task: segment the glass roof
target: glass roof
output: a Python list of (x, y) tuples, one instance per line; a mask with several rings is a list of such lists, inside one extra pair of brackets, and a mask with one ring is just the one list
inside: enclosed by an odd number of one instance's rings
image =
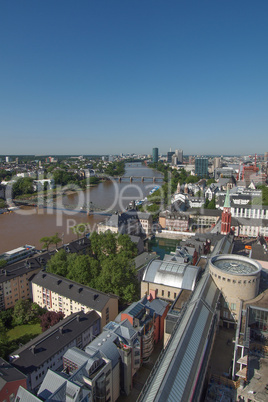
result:
[(221, 270), (225, 271), (229, 273), (238, 275), (243, 274), (241, 275), (251, 274), (258, 271), (257, 267), (252, 264), (252, 263), (244, 261), (242, 261), (238, 259), (226, 259), (222, 258), (224, 259), (219, 259), (213, 262), (213, 265), (221, 269)]

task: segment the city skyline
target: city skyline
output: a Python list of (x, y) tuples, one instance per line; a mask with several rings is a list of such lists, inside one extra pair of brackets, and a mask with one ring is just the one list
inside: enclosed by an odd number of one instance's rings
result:
[(1, 87), (0, 114), (1, 154), (12, 155), (32, 154), (39, 155), (93, 155), (131, 153), (152, 153), (152, 148), (157, 146), (161, 154), (180, 148), (188, 155), (236, 155), (263, 154), (263, 145), (267, 140), (268, 83), (267, 79), (268, 55), (265, 51), (268, 28), (266, 20), (268, 3), (262, 0), (256, 4), (248, 0), (200, 3), (195, 0), (191, 2), (137, 1), (129, 4), (121, 0), (74, 3), (68, 0), (63, 3), (51, 1), (39, 2), (32, 0), (16, 1), (1, 4), (1, 50), (0, 79)]

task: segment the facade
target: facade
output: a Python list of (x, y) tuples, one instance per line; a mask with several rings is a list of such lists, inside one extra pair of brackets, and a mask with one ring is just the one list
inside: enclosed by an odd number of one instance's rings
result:
[(189, 230), (189, 215), (178, 212), (164, 211), (159, 214), (159, 223), (163, 229), (182, 232)]
[(153, 260), (148, 265), (144, 273), (141, 285), (141, 298), (146, 294), (147, 296), (155, 292), (155, 296), (168, 301), (174, 301), (178, 295), (180, 289), (193, 290), (196, 282), (199, 271), (199, 267), (185, 263), (174, 261), (169, 261)]
[(83, 348), (95, 337), (100, 333), (100, 316), (94, 311), (87, 314), (80, 312), (64, 319), (14, 352), (10, 357), (13, 366), (27, 376), (27, 389), (30, 391), (36, 391), (40, 386), (45, 377), (48, 369), (57, 370), (62, 366), (62, 358), (65, 352), (71, 347)]
[(141, 232), (141, 226), (136, 211), (131, 211), (127, 213), (114, 214), (104, 222), (98, 223), (98, 233), (103, 233), (109, 230), (113, 233), (118, 233), (132, 235), (139, 235)]
[(152, 233), (152, 229), (153, 221), (152, 215), (149, 213), (142, 212), (138, 212), (138, 217), (141, 227), (141, 231), (148, 236), (149, 235)]
[(157, 151), (159, 151), (158, 148), (153, 148), (152, 153), (152, 159), (153, 163), (158, 163), (159, 152)]
[(5, 359), (0, 358), (0, 401), (9, 401), (11, 402), (15, 400), (15, 397), (20, 386), (27, 388), (27, 377), (9, 363), (4, 360)]
[(144, 296), (139, 302), (134, 302), (117, 317), (123, 322), (126, 318), (134, 328), (139, 333), (141, 341), (141, 357), (142, 361), (148, 360), (154, 348), (154, 344), (158, 343), (164, 337), (164, 321), (169, 309), (169, 305), (166, 301), (156, 298), (156, 292), (151, 292), (148, 297)]
[(31, 282), (32, 284), (32, 288), (33, 302), (35, 302), (41, 306), (47, 308), (49, 311), (62, 312), (67, 316), (78, 311), (88, 312), (94, 310), (98, 313), (101, 318), (101, 328), (111, 320), (112, 320), (118, 315), (118, 297), (114, 295), (110, 295), (96, 290), (69, 280), (60, 276), (46, 272), (42, 271), (35, 275)]
[(140, 367), (141, 363), (141, 352), (140, 337), (137, 331), (131, 325), (127, 319), (119, 323), (111, 322), (104, 327), (103, 332), (87, 345), (84, 351), (74, 348), (69, 349), (65, 354), (63, 358), (63, 366), (66, 373), (73, 375), (78, 370), (84, 369), (83, 380), (91, 391), (93, 401), (116, 401), (120, 394), (120, 389), (128, 396), (132, 388), (132, 377)]
[(196, 175), (201, 177), (202, 178), (207, 176), (208, 174), (208, 158), (202, 157), (199, 157), (195, 158), (195, 173)]
[(26, 260), (9, 265), (2, 269), (0, 273), (0, 310), (5, 310), (9, 308), (14, 307), (15, 303), (20, 299), (28, 299), (32, 298), (31, 286), (29, 281), (33, 274), (38, 273), (42, 268), (42, 263), (37, 259), (33, 258), (28, 261)]

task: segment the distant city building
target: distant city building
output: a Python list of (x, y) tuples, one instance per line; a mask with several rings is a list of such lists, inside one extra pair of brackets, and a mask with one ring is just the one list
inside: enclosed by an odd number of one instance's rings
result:
[(208, 175), (208, 158), (202, 157), (199, 157), (195, 158), (195, 173), (197, 176), (204, 177)]
[(215, 157), (213, 163), (214, 169), (220, 168), (221, 166), (221, 157)]
[(7, 163), (11, 162), (11, 158), (8, 156), (6, 156), (5, 161), (6, 159), (6, 163)]
[(178, 164), (178, 158), (175, 153), (174, 155), (173, 153), (172, 158), (172, 166), (177, 166)]
[(170, 151), (168, 152), (167, 153), (167, 163), (170, 163), (171, 165), (172, 161), (172, 156), (176, 153), (174, 151)]
[(158, 148), (153, 148), (152, 155), (152, 159), (153, 163), (158, 163), (159, 152)]
[(183, 162), (183, 150), (180, 149), (175, 151), (175, 155), (176, 155), (178, 159), (178, 163), (182, 164)]
[(268, 152), (265, 152), (264, 155), (264, 161), (268, 161)]

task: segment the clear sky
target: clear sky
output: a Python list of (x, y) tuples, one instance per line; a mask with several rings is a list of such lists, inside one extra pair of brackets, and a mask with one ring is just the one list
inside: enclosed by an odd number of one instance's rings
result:
[(0, 154), (84, 154), (151, 153), (154, 146), (162, 153), (180, 148), (187, 154), (237, 154), (264, 153), (268, 148), (268, 0), (82, 0), (1, 0), (0, 8)]

